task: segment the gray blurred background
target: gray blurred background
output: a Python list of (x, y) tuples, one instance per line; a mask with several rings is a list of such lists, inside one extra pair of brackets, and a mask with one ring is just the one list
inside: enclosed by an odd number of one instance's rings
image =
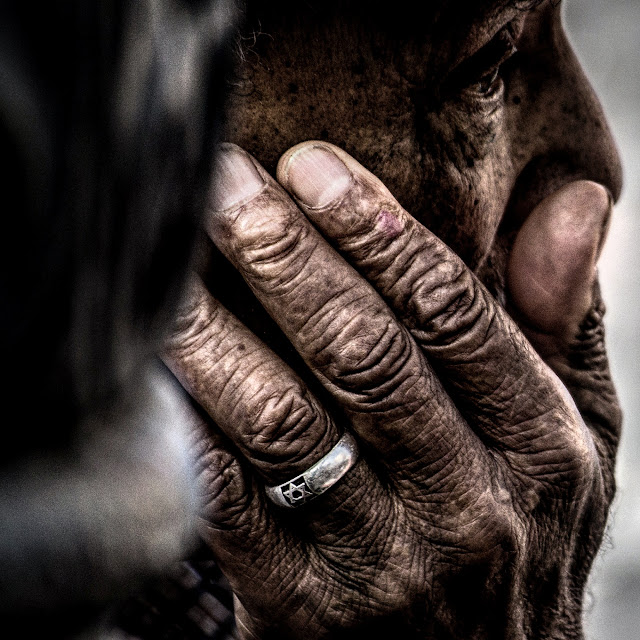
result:
[(596, 564), (588, 597), (585, 624), (587, 640), (635, 640), (640, 638), (640, 463), (640, 341), (638, 305), (640, 298), (640, 190), (640, 0), (565, 0), (565, 23), (576, 52), (601, 99), (619, 148), (625, 171), (625, 186), (621, 200), (616, 207), (609, 238), (599, 266), (604, 298), (608, 308), (607, 335), (613, 373), (625, 415), (624, 429), (617, 469), (618, 493), (613, 509), (608, 536)]

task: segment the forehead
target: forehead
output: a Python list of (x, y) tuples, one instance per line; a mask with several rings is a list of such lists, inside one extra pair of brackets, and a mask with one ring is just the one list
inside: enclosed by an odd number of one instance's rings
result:
[(426, 2), (417, 2), (409, 0), (272, 0), (266, 3), (262, 0), (244, 0), (244, 11), (251, 24), (264, 19), (300, 26), (300, 20), (308, 24), (310, 20), (322, 20), (329, 16), (375, 24), (380, 28), (399, 29), (405, 34), (420, 35), (430, 37), (444, 27), (449, 36), (453, 31), (474, 25), (483, 25), (490, 30), (494, 21), (502, 19), (507, 14), (515, 15), (545, 2), (559, 0), (430, 0)]
[(318, 29), (320, 25), (329, 25), (327, 33), (340, 32), (344, 38), (332, 46), (345, 47), (345, 41), (359, 31), (363, 34), (386, 34), (386, 41), (408, 44), (423, 52), (423, 59), (437, 75), (445, 73), (474, 52), (510, 21), (537, 5), (557, 0), (431, 0), (419, 3), (413, 0), (285, 0), (244, 0), (248, 27), (256, 33), (270, 33), (275, 28), (287, 33), (289, 42), (292, 46), (300, 39), (305, 39), (309, 28)]

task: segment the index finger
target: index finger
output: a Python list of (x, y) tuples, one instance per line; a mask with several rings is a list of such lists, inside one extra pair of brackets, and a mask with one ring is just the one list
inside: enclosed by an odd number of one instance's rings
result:
[[(372, 284), (407, 327), (450, 392), (469, 423), (478, 428), (495, 448), (524, 452), (529, 456), (543, 450), (547, 467), (549, 449), (562, 449), (568, 458), (559, 454), (557, 464), (564, 464), (576, 454), (582, 456), (590, 445), (579, 413), (560, 381), (543, 362), (511, 319), (463, 262), (453, 251), (403, 209), (379, 180), (343, 151), (326, 143), (309, 142), (294, 147), (281, 159), (278, 169), (278, 179), (296, 198), (302, 210), (339, 251)], [(566, 446), (558, 447), (560, 437)]]

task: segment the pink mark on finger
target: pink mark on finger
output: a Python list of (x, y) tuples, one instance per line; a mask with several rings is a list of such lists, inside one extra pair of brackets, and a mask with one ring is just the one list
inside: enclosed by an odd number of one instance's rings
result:
[(382, 209), (378, 214), (376, 222), (376, 227), (386, 236), (392, 238), (396, 237), (403, 231), (403, 225), (396, 215), (389, 211)]

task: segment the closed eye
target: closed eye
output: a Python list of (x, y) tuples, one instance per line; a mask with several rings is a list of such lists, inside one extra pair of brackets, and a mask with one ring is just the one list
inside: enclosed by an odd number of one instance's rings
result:
[(500, 75), (501, 66), (517, 52), (515, 31), (513, 24), (509, 23), (502, 28), (490, 41), (470, 57), (458, 65), (450, 74), (447, 84), (451, 92), (469, 91), (483, 98), (490, 98), (497, 94), (502, 86), (502, 79)]

